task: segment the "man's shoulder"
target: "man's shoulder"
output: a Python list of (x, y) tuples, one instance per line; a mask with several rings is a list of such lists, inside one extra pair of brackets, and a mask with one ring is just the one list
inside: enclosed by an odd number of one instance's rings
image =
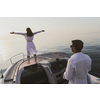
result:
[(89, 55), (85, 54), (82, 55), (85, 57), (91, 59)]
[(70, 57), (69, 61), (72, 62), (74, 62), (76, 59), (77, 55), (75, 54), (74, 54)]
[(70, 59), (73, 60), (77, 58), (78, 57), (78, 53), (76, 53), (72, 55)]
[(87, 59), (91, 60), (91, 59), (88, 55), (81, 52), (79, 53), (73, 54), (70, 59), (71, 62), (77, 62), (81, 60)]

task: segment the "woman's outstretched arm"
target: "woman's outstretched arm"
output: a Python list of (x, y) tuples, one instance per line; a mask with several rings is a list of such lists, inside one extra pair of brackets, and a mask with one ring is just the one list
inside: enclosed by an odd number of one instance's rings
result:
[(10, 34), (14, 34), (25, 35), (27, 33), (20, 33), (14, 32), (10, 32)]
[(33, 33), (35, 35), (38, 33), (45, 32), (43, 29), (42, 31), (38, 31)]

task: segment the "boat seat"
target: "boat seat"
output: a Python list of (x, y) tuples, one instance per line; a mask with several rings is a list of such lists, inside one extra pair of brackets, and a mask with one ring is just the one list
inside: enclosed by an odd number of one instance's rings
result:
[(39, 64), (35, 64), (33, 65), (32, 65), (25, 67), (23, 72), (22, 72), (20, 80), (21, 84), (48, 84), (49, 82), (48, 83), (48, 78), (45, 71), (40, 64), (40, 66), (37, 65)]

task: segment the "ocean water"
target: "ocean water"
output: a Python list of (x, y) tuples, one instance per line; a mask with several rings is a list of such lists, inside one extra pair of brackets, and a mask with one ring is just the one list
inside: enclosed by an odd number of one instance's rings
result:
[[(89, 55), (91, 57), (92, 61), (92, 69), (89, 73), (98, 77), (100, 77), (100, 33), (86, 33), (82, 34), (76, 33), (78, 34), (60, 34), (50, 35), (49, 33), (49, 36), (45, 34), (41, 35), (43, 34), (38, 35), (34, 37), (34, 42), (36, 46), (38, 53), (39, 55), (39, 53), (48, 52), (64, 52), (70, 55), (71, 56), (73, 54), (70, 47), (71, 43), (71, 41), (75, 39), (79, 39), (83, 40), (84, 44), (84, 48), (83, 48), (82, 52)], [(25, 53), (26, 55), (26, 41), (24, 37), (23, 36), (15, 35), (8, 35), (10, 36), (6, 36), (0, 39), (0, 68), (2, 67), (9, 58), (21, 52)], [(8, 66), (10, 64), (9, 62)]]

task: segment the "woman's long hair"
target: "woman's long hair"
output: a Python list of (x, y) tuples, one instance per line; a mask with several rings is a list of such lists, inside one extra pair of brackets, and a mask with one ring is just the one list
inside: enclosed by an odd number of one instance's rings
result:
[(27, 34), (27, 36), (31, 36), (29, 37), (33, 36), (32, 30), (30, 28), (26, 28)]

